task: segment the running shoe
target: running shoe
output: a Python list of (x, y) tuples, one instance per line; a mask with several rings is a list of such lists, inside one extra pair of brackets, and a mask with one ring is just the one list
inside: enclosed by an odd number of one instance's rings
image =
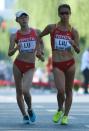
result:
[(63, 116), (61, 122), (62, 125), (67, 125), (68, 123), (68, 116)]
[(24, 124), (29, 124), (29, 117), (27, 115), (23, 117), (23, 120)]
[(63, 115), (63, 111), (59, 111), (55, 113), (53, 117), (53, 121), (54, 123), (58, 123), (60, 119), (61, 119)]
[(31, 122), (35, 122), (36, 118), (36, 116), (33, 110), (30, 109), (30, 111), (28, 108), (28, 112), (30, 119)]

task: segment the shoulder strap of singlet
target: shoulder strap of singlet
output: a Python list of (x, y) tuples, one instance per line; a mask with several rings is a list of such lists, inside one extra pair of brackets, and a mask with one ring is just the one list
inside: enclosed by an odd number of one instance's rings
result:
[(74, 37), (73, 32), (74, 28), (72, 26), (71, 29), (71, 33), (73, 39)]
[(73, 27), (69, 24), (69, 31), (72, 32)]
[(29, 29), (32, 31), (37, 35), (36, 29), (32, 28)]

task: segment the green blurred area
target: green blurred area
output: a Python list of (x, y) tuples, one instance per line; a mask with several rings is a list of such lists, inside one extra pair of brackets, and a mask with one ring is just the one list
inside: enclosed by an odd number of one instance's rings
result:
[[(88, 11), (89, 5), (89, 0), (53, 0), (17, 0), (17, 1), (13, 8), (14, 12), (21, 10), (26, 10), (29, 14), (30, 18), (29, 25), (35, 28), (43, 30), (45, 26), (51, 23), (55, 23), (59, 21), (59, 19), (57, 13), (57, 9), (59, 4), (64, 3), (70, 4), (72, 12), (71, 19), (70, 21), (73, 26), (79, 31), (80, 37), (80, 43), (81, 53), (77, 55), (76, 53), (75, 55), (77, 64), (76, 62), (76, 67), (77, 65), (76, 77), (77, 79), (81, 79), (80, 68), (81, 56), (84, 50), (84, 49), (88, 47), (89, 37), (88, 38), (89, 32), (89, 23), (88, 25), (89, 17)], [(15, 21), (15, 19), (11, 19), (13, 20), (7, 20), (7, 26), (5, 31), (2, 31), (1, 27), (0, 30), (0, 59), (10, 60), (10, 59), (7, 55), (9, 43), (9, 37), (10, 33), (9, 31), (12, 25), (11, 23), (13, 23), (13, 26), (18, 27), (18, 25)], [(45, 47), (45, 63), (43, 63), (37, 60), (36, 62), (37, 67), (40, 66), (41, 66), (43, 69), (46, 64), (48, 58), (51, 54), (50, 40), (49, 36), (45, 36), (47, 37), (44, 37)], [(12, 59), (14, 59), (15, 56), (11, 58)]]

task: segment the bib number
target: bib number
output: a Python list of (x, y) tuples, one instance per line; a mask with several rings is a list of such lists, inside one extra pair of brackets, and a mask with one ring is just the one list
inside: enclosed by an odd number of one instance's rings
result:
[(28, 41), (24, 42), (19, 42), (20, 47), (20, 51), (24, 52), (23, 51), (29, 52), (33, 52), (35, 50), (36, 46), (36, 41)]
[(55, 49), (63, 51), (61, 50), (65, 51), (63, 50), (67, 50), (71, 49), (71, 43), (70, 45), (69, 40), (61, 39), (55, 38), (55, 47), (54, 45)]

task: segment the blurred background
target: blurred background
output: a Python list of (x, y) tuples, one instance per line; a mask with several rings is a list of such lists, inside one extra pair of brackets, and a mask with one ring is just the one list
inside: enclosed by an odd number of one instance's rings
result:
[[(48, 24), (52, 23), (56, 23), (59, 19), (57, 13), (57, 9), (59, 4), (64, 3), (66, 3), (70, 5), (72, 10), (71, 21), (70, 21), (73, 26), (77, 29), (80, 35), (80, 43), (81, 53), (77, 55), (75, 52), (76, 64), (76, 72), (74, 84), (75, 90), (78, 91), (82, 84), (83, 78), (81, 74), (80, 65), (81, 67), (81, 58), (82, 54), (87, 47), (88, 49), (89, 40), (89, 36), (88, 38), (89, 32), (89, 23), (88, 25), (89, 19), (89, 15), (88, 11), (89, 7), (89, 0), (43, 0), (0, 0), (0, 87), (15, 87), (14, 84), (13, 74), (12, 69), (12, 64), (15, 57), (15, 54), (13, 57), (9, 58), (7, 54), (8, 50), (9, 42), (9, 38), (12, 33), (15, 33), (18, 28), (19, 28), (17, 23), (15, 21), (15, 13), (20, 10), (24, 10), (28, 12), (30, 17), (29, 25), (35, 28), (42, 30)], [(45, 49), (45, 59), (46, 59), (44, 63), (40, 62), (41, 61), (36, 60), (36, 66), (37, 68), (34, 75), (33, 83), (33, 87), (35, 88), (39, 88), (52, 89), (52, 91), (55, 91), (55, 86), (53, 80), (53, 76), (51, 70), (51, 49), (50, 45), (49, 36), (45, 36), (47, 37), (44, 37)]]

